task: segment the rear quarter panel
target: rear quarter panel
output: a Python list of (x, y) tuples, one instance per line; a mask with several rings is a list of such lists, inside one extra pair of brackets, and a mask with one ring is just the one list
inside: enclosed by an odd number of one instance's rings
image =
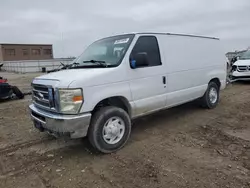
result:
[(219, 78), (222, 84), (223, 89), (225, 84), (226, 78), (226, 64), (224, 54), (222, 50), (220, 40), (211, 39), (203, 38), (182, 36), (168, 35), (159, 35), (158, 37), (162, 55), (164, 63), (166, 63), (167, 80), (168, 80), (167, 90), (168, 94), (167, 99), (168, 106), (173, 106), (179, 104), (201, 97), (205, 92), (208, 84), (211, 79), (215, 78)]

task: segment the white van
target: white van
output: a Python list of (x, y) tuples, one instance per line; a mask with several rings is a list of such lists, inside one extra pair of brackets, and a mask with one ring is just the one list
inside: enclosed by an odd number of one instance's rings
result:
[(245, 52), (244, 52), (233, 65), (232, 68), (232, 74), (231, 72), (232, 79), (233, 81), (244, 80), (250, 80), (250, 50), (249, 50)]
[(200, 99), (202, 106), (212, 109), (218, 104), (220, 90), (225, 88), (226, 84), (226, 66), (224, 54), (219, 39), (207, 37), (189, 35), (164, 33), (134, 33), (130, 34), (109, 37), (97, 41), (90, 45), (72, 64), (69, 69), (41, 76), (34, 79), (32, 83), (33, 89), (33, 104), (30, 105), (31, 115), (35, 125), (40, 131), (45, 131), (59, 135), (68, 135), (72, 138), (79, 138), (87, 136), (94, 147), (101, 152), (106, 153), (114, 152), (124, 146), (130, 136), (132, 119), (175, 106), (197, 99)]

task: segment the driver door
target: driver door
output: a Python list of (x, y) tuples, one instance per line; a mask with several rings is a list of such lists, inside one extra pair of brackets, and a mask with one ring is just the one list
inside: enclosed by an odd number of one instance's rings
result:
[[(161, 61), (160, 52), (157, 39), (155, 36), (140, 36), (137, 41), (130, 55), (130, 62), (135, 62), (135, 67), (132, 67), (129, 72), (129, 76), (131, 79), (129, 84), (131, 89), (132, 97), (135, 107), (134, 116), (138, 116), (158, 110), (164, 108), (166, 104), (167, 81), (165, 69)], [(133, 59), (137, 54), (146, 54), (147, 56), (148, 64), (143, 66), (137, 66), (135, 60)]]

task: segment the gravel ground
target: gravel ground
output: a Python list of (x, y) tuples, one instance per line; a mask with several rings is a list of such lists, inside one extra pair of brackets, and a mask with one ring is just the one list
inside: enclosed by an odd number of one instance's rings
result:
[[(245, 188), (250, 187), (250, 100), (250, 83), (234, 83), (221, 93), (221, 100), (219, 106), (213, 110), (206, 110), (199, 108), (195, 102), (190, 103), (136, 120), (133, 124), (132, 135), (126, 147), (114, 154), (104, 155), (93, 153), (87, 139), (79, 140), (72, 140), (64, 138), (55, 139), (34, 129), (29, 117), (28, 106), (31, 100), (29, 95), (23, 100), (7, 101), (0, 104), (0, 188), (29, 188), (33, 187), (40, 188), (83, 187), (94, 188), (103, 187), (126, 188), (136, 187), (177, 188), (226, 187)], [(0, 75), (9, 79), (9, 83), (17, 86), (27, 92), (30, 88), (30, 82), (36, 74), (24, 74), (0, 73)]]

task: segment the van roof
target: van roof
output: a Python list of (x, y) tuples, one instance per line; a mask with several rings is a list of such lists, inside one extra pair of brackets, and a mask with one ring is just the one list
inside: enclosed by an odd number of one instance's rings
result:
[(129, 34), (144, 34), (159, 35), (169, 35), (180, 36), (193, 37), (202, 38), (209, 39), (220, 40), (219, 38), (206, 36), (194, 35), (190, 34), (186, 34), (170, 33), (165, 33), (149, 32), (134, 32)]

